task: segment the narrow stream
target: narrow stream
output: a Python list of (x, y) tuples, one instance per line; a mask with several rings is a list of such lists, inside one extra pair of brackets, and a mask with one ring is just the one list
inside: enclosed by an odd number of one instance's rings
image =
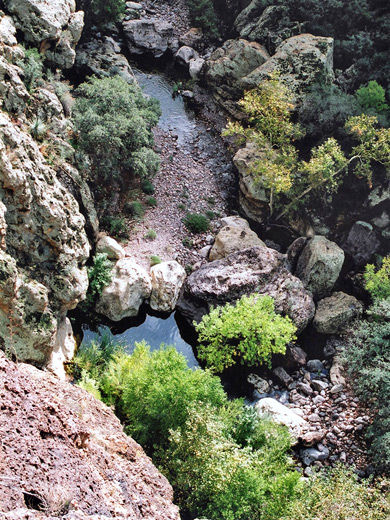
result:
[[(222, 171), (226, 179), (233, 176), (231, 164), (221, 149), (220, 143), (207, 129), (204, 123), (196, 118), (193, 112), (187, 108), (181, 95), (173, 96), (172, 91), (173, 84), (163, 74), (144, 72), (133, 66), (133, 71), (145, 94), (153, 97), (159, 100), (162, 114), (158, 124), (163, 130), (171, 133), (177, 138), (177, 142), (186, 153), (194, 153), (196, 145), (196, 154), (207, 159), (207, 165), (220, 176)], [(127, 345), (129, 354), (133, 351), (135, 343), (144, 340), (149, 344), (152, 350), (159, 348), (161, 344), (172, 345), (185, 356), (191, 369), (199, 365), (190, 344), (183, 339), (174, 312), (169, 316), (151, 316), (142, 311), (138, 317), (131, 320), (124, 320), (118, 324), (91, 326), (87, 324), (82, 325), (83, 343), (88, 342), (95, 338), (97, 334), (108, 334)]]

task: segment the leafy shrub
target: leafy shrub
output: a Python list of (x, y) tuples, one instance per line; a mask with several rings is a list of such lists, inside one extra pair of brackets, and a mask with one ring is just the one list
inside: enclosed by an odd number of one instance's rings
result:
[(91, 170), (98, 180), (107, 181), (120, 180), (123, 174), (142, 175), (155, 172), (158, 162), (158, 157), (151, 149), (153, 142), (151, 128), (157, 123), (160, 112), (157, 101), (143, 96), (141, 89), (135, 83), (129, 84), (118, 76), (99, 79), (95, 77), (90, 78), (88, 82), (81, 84), (76, 91), (77, 98), (73, 108), (73, 116), (75, 127), (78, 132), (78, 142), (81, 149), (91, 157)]
[(112, 263), (108, 259), (106, 253), (99, 253), (93, 257), (93, 265), (88, 268), (88, 273), (89, 285), (87, 295), (85, 302), (86, 307), (92, 306), (105, 287), (111, 282), (112, 276)]
[(365, 86), (361, 86), (355, 93), (356, 98), (358, 102), (364, 111), (372, 110), (377, 114), (389, 111), (389, 106), (386, 101), (385, 96), (385, 92), (384, 88), (375, 81), (371, 81)]
[(318, 472), (298, 488), (295, 500), (291, 501), (288, 513), (282, 517), (282, 520), (306, 520), (310, 519), (323, 520), (353, 520), (357, 519), (374, 520), (383, 520), (390, 517), (390, 502), (388, 493), (383, 493), (378, 486), (374, 486), (368, 481), (359, 481), (357, 475), (351, 470), (340, 466), (327, 471)]
[(379, 300), (367, 311), (368, 319), (358, 322), (349, 332), (347, 340), (347, 348), (344, 354), (344, 363), (356, 393), (376, 415), (374, 421), (367, 431), (367, 436), (370, 446), (369, 451), (374, 461), (380, 469), (390, 472), (390, 404), (390, 298)]
[(150, 229), (145, 233), (144, 238), (148, 239), (153, 240), (157, 237), (157, 234), (155, 230), (154, 229)]
[(44, 68), (43, 63), (43, 57), (36, 48), (24, 49), (24, 56), (23, 60), (19, 60), (17, 64), (21, 67), (24, 73), (24, 82), (27, 88), (31, 92), (38, 85), (40, 80), (42, 80)]
[(283, 317), (275, 313), (273, 300), (270, 296), (253, 295), (244, 296), (234, 304), (227, 304), (222, 307), (212, 308), (209, 314), (205, 315), (199, 324), (193, 323), (199, 336), (198, 356), (205, 360), (208, 366), (220, 372), (239, 361), (250, 365), (266, 363), (270, 364), (272, 353), (285, 353), (286, 344), (294, 339), (296, 328), (289, 317)]
[(46, 124), (40, 119), (36, 118), (34, 122), (30, 124), (30, 132), (33, 137), (38, 140), (42, 140), (47, 130)]
[[(194, 516), (216, 520), (279, 519), (294, 495), (294, 489), (299, 477), (297, 473), (290, 470), (285, 456), (290, 444), (289, 435), (274, 424), (257, 420), (256, 427), (259, 440), (256, 447), (248, 445), (241, 447), (230, 433), (229, 422), (212, 406), (206, 404), (202, 406), (196, 405), (189, 409), (189, 415), (184, 427), (173, 430), (169, 447), (164, 455), (164, 464), (169, 470), (168, 476), (176, 487), (175, 498), (184, 509), (189, 509)], [(230, 411), (228, 405), (225, 413)], [(259, 434), (262, 429), (263, 435)]]
[(134, 218), (138, 219), (142, 219), (144, 215), (145, 211), (144, 207), (140, 201), (132, 201), (125, 204), (125, 210), (131, 214)]
[(147, 202), (148, 205), (152, 207), (156, 207), (157, 206), (157, 202), (156, 198), (152, 197), (148, 197), (146, 202)]
[(99, 25), (105, 23), (117, 22), (125, 11), (125, 0), (82, 0), (82, 7), (86, 14), (85, 18), (89, 24), (95, 24)]
[(116, 340), (109, 334), (104, 333), (97, 335), (95, 339), (86, 343), (82, 343), (77, 351), (77, 353), (72, 362), (72, 372), (75, 377), (82, 380), (90, 386), (91, 385), (100, 391), (100, 384), (104, 373), (109, 362), (125, 351), (122, 343)]
[[(211, 520), (245, 520), (259, 518), (273, 520), (279, 518), (294, 494), (294, 489), (300, 475), (292, 470), (287, 455), (290, 445), (290, 436), (285, 428), (259, 418), (255, 412), (244, 406), (242, 400), (229, 401), (218, 378), (201, 369), (189, 370), (185, 358), (171, 346), (153, 352), (143, 343), (137, 344), (133, 354), (129, 355), (121, 351), (99, 357), (94, 346), (92, 354), (87, 358), (88, 364), (82, 361), (81, 367), (89, 374), (92, 369), (97, 385), (92, 384), (94, 390), (98, 388), (105, 402), (114, 406), (127, 426), (126, 430), (149, 451), (153, 459), (171, 480), (175, 489), (175, 500), (191, 515), (207, 516)], [(105, 357), (105, 364), (99, 363)]]
[(132, 156), (131, 163), (132, 169), (134, 174), (140, 177), (151, 177), (155, 175), (158, 171), (160, 166), (160, 160), (158, 156), (152, 149), (146, 147), (142, 147), (139, 151), (134, 152)]
[(218, 24), (218, 19), (214, 7), (212, 0), (187, 0), (187, 3), (189, 10), (190, 17), (195, 26), (200, 27), (203, 29), (207, 36), (214, 38), (218, 38), (220, 34)]
[(162, 259), (157, 255), (151, 255), (150, 258), (150, 264), (151, 266), (156, 265), (162, 262)]
[(364, 277), (365, 281), (365, 289), (369, 292), (371, 296), (374, 301), (379, 300), (390, 298), (390, 256), (388, 256), (383, 259), (382, 265), (376, 272), (374, 264), (370, 264), (366, 265)]
[(209, 221), (207, 217), (203, 215), (194, 213), (189, 213), (184, 219), (184, 224), (189, 231), (193, 233), (201, 233), (207, 231), (209, 228)]
[(101, 221), (102, 226), (104, 226), (110, 234), (117, 237), (121, 237), (126, 238), (128, 235), (126, 229), (126, 222), (124, 218), (107, 215)]
[(155, 189), (152, 183), (147, 179), (143, 179), (141, 183), (141, 187), (144, 193), (151, 195), (155, 192)]

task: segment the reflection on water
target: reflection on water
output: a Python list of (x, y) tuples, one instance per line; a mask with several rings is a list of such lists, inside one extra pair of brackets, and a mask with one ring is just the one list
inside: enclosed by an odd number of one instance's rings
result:
[[(99, 334), (107, 333), (116, 339), (121, 341), (128, 346), (127, 350), (130, 354), (134, 349), (135, 343), (144, 340), (149, 344), (152, 350), (158, 349), (162, 343), (175, 346), (177, 350), (187, 358), (188, 366), (192, 368), (199, 365), (194, 355), (192, 348), (181, 336), (173, 312), (168, 318), (164, 318), (147, 315), (145, 321), (140, 325), (131, 327), (123, 332), (116, 333), (110, 330), (109, 326), (102, 326), (98, 327)], [(83, 344), (95, 338), (97, 332), (91, 331), (87, 325), (83, 327)]]
[(187, 143), (193, 139), (197, 133), (196, 128), (196, 124), (194, 120), (186, 109), (183, 99), (180, 95), (172, 97), (172, 86), (166, 78), (159, 74), (149, 74), (132, 67), (133, 72), (144, 93), (159, 100), (162, 114), (158, 124), (164, 131), (171, 131), (178, 136), (178, 144), (183, 145)]

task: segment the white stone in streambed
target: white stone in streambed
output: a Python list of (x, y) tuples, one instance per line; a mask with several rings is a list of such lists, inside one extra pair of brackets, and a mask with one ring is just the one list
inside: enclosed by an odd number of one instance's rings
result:
[(123, 248), (116, 240), (111, 237), (107, 236), (102, 236), (98, 241), (96, 248), (97, 253), (105, 253), (108, 259), (113, 260), (118, 260), (125, 257), (125, 252)]
[(275, 399), (271, 398), (265, 398), (258, 401), (255, 406), (257, 413), (261, 416), (268, 415), (275, 422), (286, 426), (294, 439), (297, 441), (305, 428), (308, 428), (308, 424), (305, 420), (290, 409)]
[(180, 290), (186, 277), (186, 273), (183, 267), (176, 261), (170, 261), (166, 262), (163, 262), (152, 267), (150, 272), (151, 274), (152, 290), (150, 302), (151, 308), (158, 311), (167, 312), (173, 311), (176, 305), (179, 296)]
[(131, 258), (122, 258), (115, 264), (111, 283), (105, 287), (96, 305), (96, 311), (113, 321), (119, 321), (126, 317), (135, 317), (138, 313), (140, 307), (145, 300), (150, 297), (152, 286), (149, 274)]

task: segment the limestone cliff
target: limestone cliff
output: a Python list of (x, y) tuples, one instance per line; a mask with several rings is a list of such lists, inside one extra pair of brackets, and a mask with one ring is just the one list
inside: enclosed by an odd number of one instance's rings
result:
[[(63, 374), (62, 362), (73, 354), (74, 342), (66, 313), (84, 298), (88, 285), (85, 263), (89, 255), (90, 247), (85, 230), (85, 219), (74, 196), (59, 179), (59, 170), (51, 159), (46, 149), (47, 145), (32, 138), (34, 124), (43, 124), (49, 146), (60, 146), (65, 150), (71, 148), (66, 142), (66, 135), (69, 129), (62, 105), (54, 91), (47, 88), (40, 88), (33, 92), (28, 91), (23, 81), (24, 74), (19, 64), (25, 53), (16, 40), (16, 26), (13, 18), (0, 13), (0, 256), (0, 347), (19, 360), (30, 362), (40, 366), (51, 364), (58, 374)], [(72, 166), (63, 161), (60, 168), (69, 179), (78, 175)], [(14, 3), (9, 2), (10, 10)]]

